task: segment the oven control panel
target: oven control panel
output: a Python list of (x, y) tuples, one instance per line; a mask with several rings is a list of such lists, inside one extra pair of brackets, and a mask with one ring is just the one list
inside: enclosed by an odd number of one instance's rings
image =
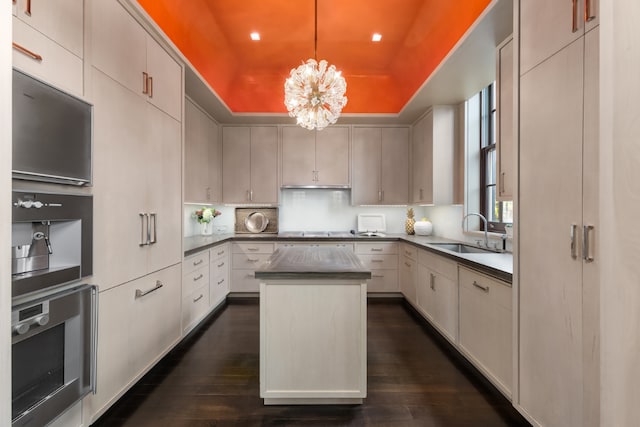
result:
[(49, 301), (44, 301), (39, 303), (12, 311), (12, 335), (22, 335), (28, 332), (32, 325), (43, 326), (49, 322)]

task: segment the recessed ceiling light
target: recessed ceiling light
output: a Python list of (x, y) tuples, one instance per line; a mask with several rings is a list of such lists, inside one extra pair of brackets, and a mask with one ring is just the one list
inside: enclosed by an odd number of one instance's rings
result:
[(381, 41), (382, 35), (378, 33), (374, 33), (372, 36), (372, 40), (373, 42), (377, 42)]
[(252, 32), (250, 35), (251, 40), (255, 41), (259, 41), (260, 39), (260, 34), (257, 32)]

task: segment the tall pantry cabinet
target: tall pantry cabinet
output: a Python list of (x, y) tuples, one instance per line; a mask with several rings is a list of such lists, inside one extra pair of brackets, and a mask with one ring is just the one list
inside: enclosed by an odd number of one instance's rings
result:
[(554, 0), (520, 0), (517, 10), (519, 14), (519, 194), (518, 257), (519, 306), (518, 393), (513, 403), (531, 420), (540, 425), (586, 426), (599, 424), (599, 297), (597, 238), (598, 226), (598, 72), (599, 57), (597, 18), (588, 19), (595, 14), (595, 0), (558, 2)]
[(182, 133), (183, 69), (119, 2), (108, 0), (95, 0), (87, 3), (89, 58), (90, 64), (87, 68), (88, 96), (94, 107), (94, 162), (93, 167), (94, 189), (94, 280), (100, 291), (97, 394), (85, 399), (86, 416), (94, 420), (121, 395), (179, 340), (181, 332), (182, 189)]

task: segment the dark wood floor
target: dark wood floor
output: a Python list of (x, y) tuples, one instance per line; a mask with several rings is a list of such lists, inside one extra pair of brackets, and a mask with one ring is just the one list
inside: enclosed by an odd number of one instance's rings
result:
[(370, 300), (368, 306), (368, 395), (363, 405), (331, 406), (264, 406), (259, 396), (259, 307), (256, 300), (231, 302), (200, 329), (175, 349), (95, 423), (95, 427), (124, 426), (312, 426), (524, 426), (529, 425), (496, 390), (478, 378), (471, 368), (452, 353), (436, 334), (400, 300)]

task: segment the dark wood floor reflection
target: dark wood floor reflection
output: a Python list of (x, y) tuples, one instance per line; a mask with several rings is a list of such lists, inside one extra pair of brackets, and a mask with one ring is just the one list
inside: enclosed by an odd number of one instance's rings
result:
[(259, 396), (259, 307), (256, 299), (251, 301), (231, 302), (197, 332), (168, 355), (93, 425), (97, 427), (124, 426), (194, 426), (455, 426), (525, 426), (529, 425), (496, 390), (479, 380), (468, 365), (453, 355), (426, 325), (400, 300), (370, 300), (368, 307), (368, 394), (363, 405), (335, 406), (264, 406)]

